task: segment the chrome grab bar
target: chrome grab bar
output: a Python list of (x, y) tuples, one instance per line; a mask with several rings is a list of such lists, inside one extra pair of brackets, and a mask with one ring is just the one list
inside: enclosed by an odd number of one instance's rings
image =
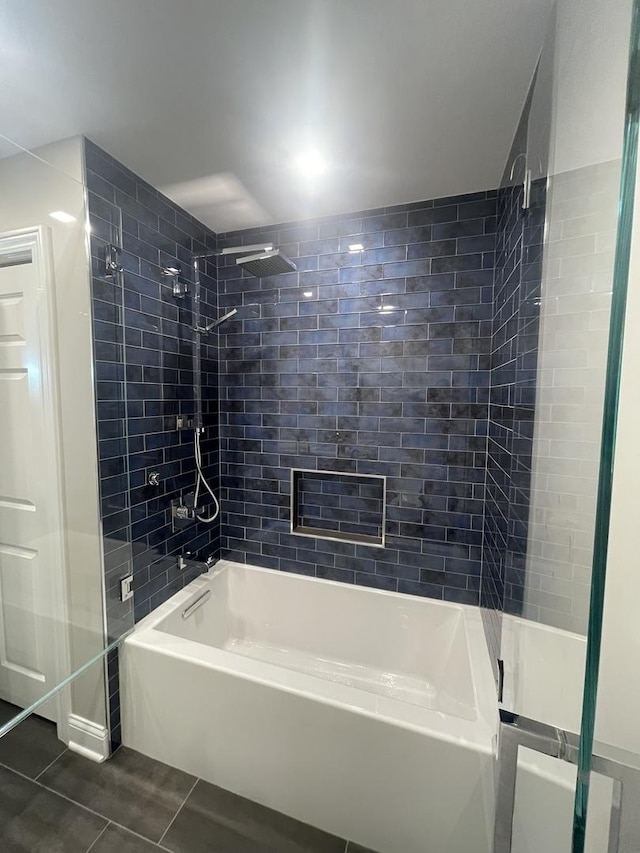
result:
[(203, 592), (194, 602), (182, 611), (182, 618), (186, 619), (193, 614), (192, 613), (205, 603), (211, 595), (211, 590), (209, 589)]

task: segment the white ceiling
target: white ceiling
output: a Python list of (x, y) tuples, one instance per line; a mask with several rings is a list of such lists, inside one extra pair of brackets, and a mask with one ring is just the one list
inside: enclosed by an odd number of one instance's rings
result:
[[(83, 132), (155, 186), (159, 186), (216, 231), (388, 205), (493, 187), (498, 183), (540, 48), (550, 0), (182, 0), (0, 0), (0, 133), (28, 149)], [(308, 144), (323, 151), (331, 166), (312, 189), (290, 166), (296, 154)]]

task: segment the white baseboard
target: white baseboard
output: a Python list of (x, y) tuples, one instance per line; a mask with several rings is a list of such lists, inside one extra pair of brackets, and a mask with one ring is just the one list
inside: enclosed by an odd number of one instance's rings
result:
[(68, 733), (69, 737), (68, 746), (70, 750), (98, 763), (104, 762), (110, 756), (110, 742), (108, 728), (74, 714), (69, 714), (68, 721)]

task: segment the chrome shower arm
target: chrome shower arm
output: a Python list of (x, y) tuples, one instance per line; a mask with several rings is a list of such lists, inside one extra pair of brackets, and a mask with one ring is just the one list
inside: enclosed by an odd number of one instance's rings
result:
[(194, 326), (194, 331), (198, 333), (207, 333), (211, 331), (233, 316), (237, 313), (237, 309), (234, 308), (222, 316), (203, 327)]

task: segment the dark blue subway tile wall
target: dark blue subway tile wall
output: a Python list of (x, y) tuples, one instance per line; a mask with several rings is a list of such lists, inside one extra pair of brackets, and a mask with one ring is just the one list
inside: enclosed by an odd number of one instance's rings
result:
[(498, 224), (492, 343), (485, 516), (481, 598), (492, 663), (500, 657), (500, 614), (504, 611), (519, 614), (522, 609), (522, 590), (526, 565), (533, 443), (542, 266), (542, 250), (546, 194), (545, 181), (535, 181), (532, 187), (530, 208), (523, 212), (523, 190), (521, 185), (500, 189), (498, 196)]
[[(526, 567), (537, 372), (543, 243), (546, 206), (546, 180), (541, 178), (532, 183), (528, 207), (523, 210), (524, 192), (522, 179), (528, 154), (530, 110), (537, 76), (536, 72), (515, 134), (498, 195), (491, 343), (489, 416), (481, 590), (480, 598), (484, 627), (494, 674), (498, 680), (498, 661), (501, 655), (502, 613), (521, 614), (523, 584)], [(541, 163), (545, 141), (538, 127), (535, 140), (540, 147)], [(540, 86), (549, 85), (542, 79)]]
[[(175, 554), (219, 550), (219, 523), (207, 527), (197, 523), (174, 535), (171, 530), (169, 500), (195, 487), (195, 463), (192, 429), (176, 430), (176, 417), (194, 415), (192, 309), (193, 274), (192, 253), (216, 250), (215, 235), (87, 139), (86, 167), (91, 233), (92, 276), (101, 493), (104, 531), (109, 550), (114, 542), (131, 543), (134, 580), (136, 618), (142, 617), (192, 578), (192, 572), (177, 573)], [(216, 487), (219, 476), (217, 399), (218, 395), (217, 339), (213, 334), (203, 349), (203, 391), (206, 433), (202, 445), (207, 470)], [(209, 320), (218, 315), (214, 257), (203, 272), (202, 316)], [(106, 279), (104, 267), (105, 247), (109, 241), (121, 242), (123, 273)], [(179, 267), (191, 291), (182, 301), (173, 296), (170, 281), (160, 274), (163, 267)], [(107, 565), (107, 590), (117, 592), (111, 578), (118, 580), (123, 566), (115, 560)], [(159, 488), (147, 485), (148, 472), (157, 470), (161, 479)]]
[(517, 312), (517, 334), (515, 344), (516, 359), (514, 367), (511, 459), (509, 501), (509, 522), (504, 577), (504, 612), (518, 615), (522, 613), (528, 537), (529, 512), (531, 499), (532, 466), (539, 340), (544, 228), (546, 205), (546, 180), (540, 179), (532, 183), (530, 205), (523, 218), (521, 274)]
[(491, 371), (486, 480), (481, 602), (492, 664), (497, 667), (501, 644), (501, 616), (504, 606), (505, 571), (509, 541), (511, 481), (515, 399), (515, 384), (520, 297), (520, 287), (522, 279), (522, 241), (523, 227), (522, 204), (522, 186), (501, 188), (498, 195), (498, 227), (496, 243), (496, 261), (493, 300), (493, 327), (491, 341)]
[[(174, 299), (169, 281), (161, 275), (161, 267), (178, 267), (193, 290), (192, 253), (216, 250), (216, 236), (192, 217), (87, 139), (85, 157), (91, 240), (92, 292), (100, 490), (105, 562), (105, 579), (108, 634), (113, 638), (190, 581), (201, 571), (195, 567), (180, 572), (176, 556), (185, 551), (219, 555), (220, 524), (194, 524), (175, 534), (171, 530), (170, 499), (195, 487), (193, 429), (176, 430), (176, 415), (192, 416), (194, 409), (192, 350), (192, 294), (181, 301)], [(215, 489), (219, 488), (218, 375), (217, 339), (213, 335), (202, 350), (205, 435), (202, 443), (204, 466)], [(217, 311), (215, 258), (203, 267), (202, 314), (212, 320)], [(117, 660), (111, 656), (109, 684), (113, 743), (119, 743), (119, 706), (117, 688)], [(121, 246), (122, 273), (108, 276), (105, 266), (105, 252), (111, 242)], [(130, 602), (120, 602), (119, 579), (133, 571), (135, 613)], [(158, 471), (162, 480), (157, 488), (146, 484), (149, 471)]]
[[(274, 568), (390, 590), (476, 604), (479, 599), (489, 382), (497, 192), (492, 191), (218, 236), (219, 247), (274, 241), (296, 263), (298, 271), (261, 280), (239, 272), (232, 256), (218, 266), (220, 310), (238, 308), (238, 314), (220, 329), (222, 552), (228, 558)], [(386, 548), (294, 536), (288, 530), (291, 468), (383, 475), (388, 478)], [(362, 251), (349, 252), (352, 244), (362, 244)]]

